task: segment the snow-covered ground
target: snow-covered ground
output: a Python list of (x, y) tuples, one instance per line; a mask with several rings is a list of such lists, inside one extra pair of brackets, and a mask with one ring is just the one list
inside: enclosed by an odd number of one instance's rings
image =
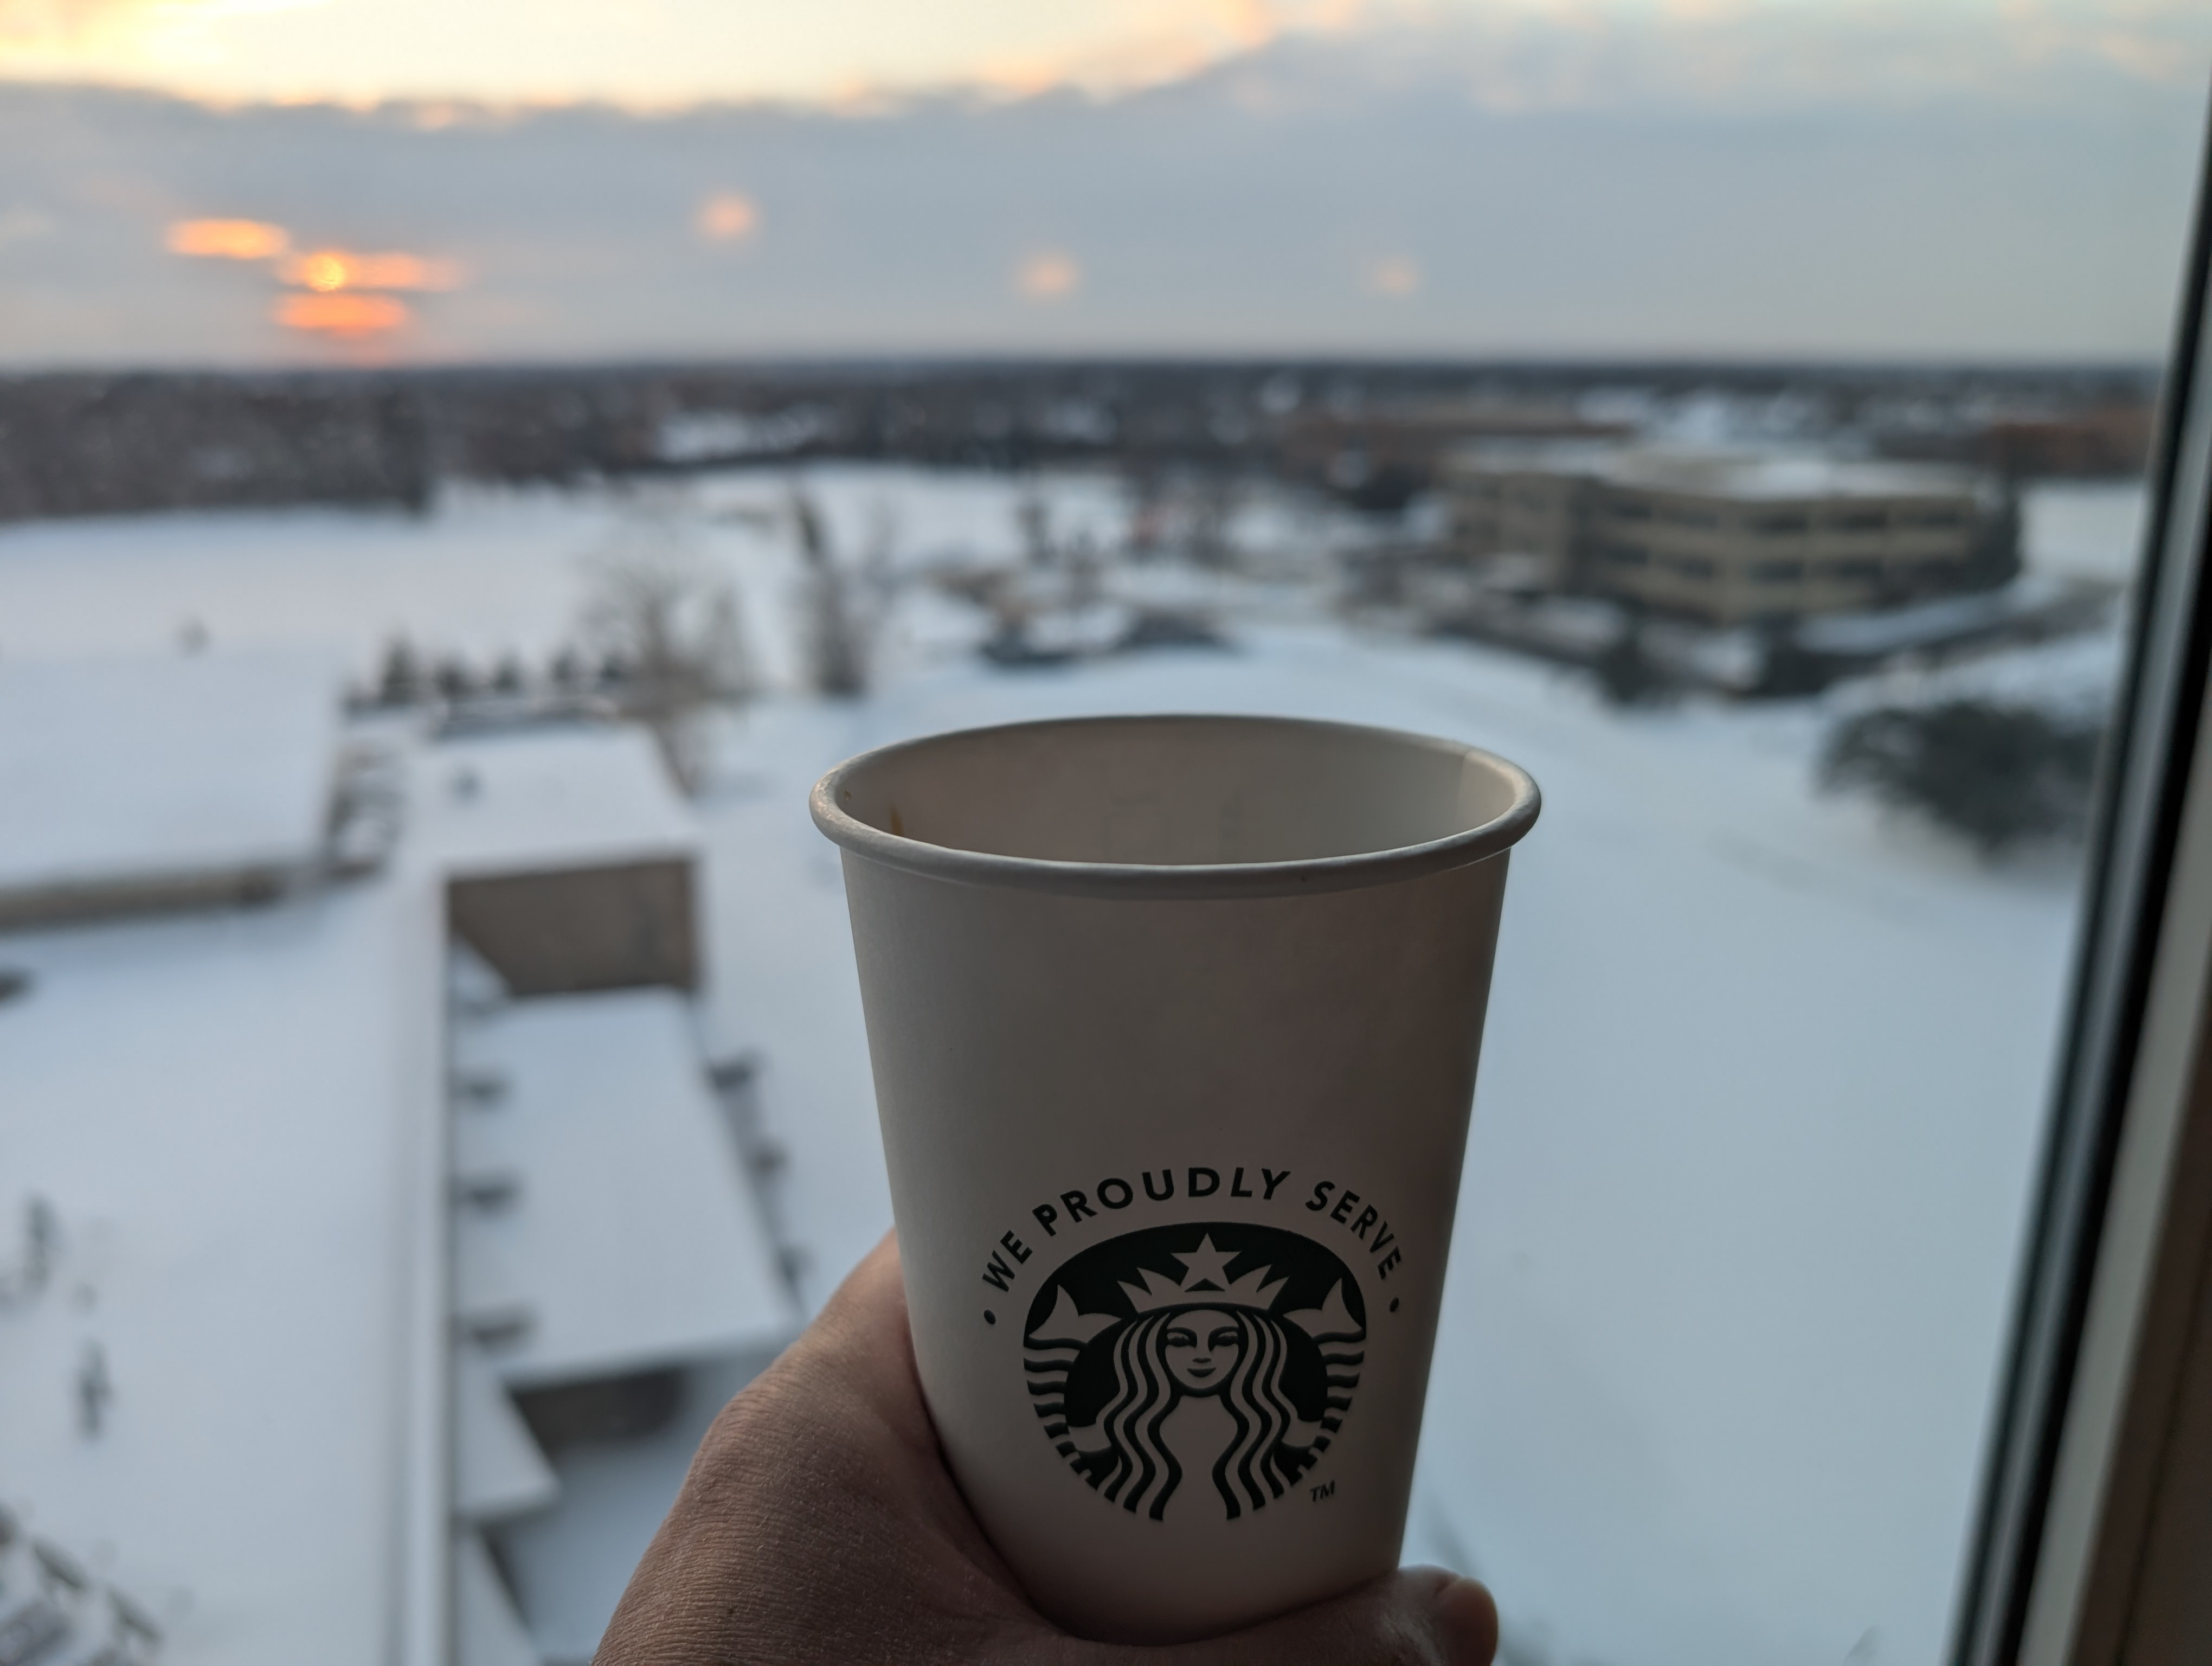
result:
[[(964, 650), (983, 628), (970, 609), (917, 585), (889, 604), (875, 686), (864, 699), (829, 703), (794, 690), (795, 562), (770, 476), (707, 482), (682, 512), (693, 556), (738, 584), (769, 693), (720, 727), (701, 807), (709, 839), (710, 1019), (722, 1043), (762, 1050), (769, 1110), (792, 1152), (785, 1207), (812, 1256), (805, 1293), (816, 1303), (890, 1219), (836, 860), (805, 820), (805, 788), (850, 751), (927, 730), (1072, 712), (1198, 709), (1328, 715), (1466, 737), (1527, 765), (1545, 788), (1545, 819), (1516, 855), (1408, 1554), (1474, 1568), (1498, 1587), (1516, 1660), (1659, 1666), (1934, 1661), (1942, 1648), (2074, 933), (2075, 885), (2063, 862), (1985, 867), (1934, 836), (1813, 787), (1811, 763), (1838, 702), (1613, 711), (1577, 678), (1479, 649), (1357, 633), (1299, 606), (1294, 583), (1220, 591), (1235, 648), (1127, 655), (1051, 670), (995, 671)], [(398, 632), (433, 650), (541, 657), (570, 634), (595, 567), (639, 518), (615, 493), (459, 494), (425, 520), (304, 512), (45, 526), (0, 532), (0, 656), (164, 649), (192, 626), (213, 642), (336, 648), (363, 674)], [(839, 546), (898, 570), (1016, 557), (1018, 487), (993, 477), (842, 467), (813, 475)], [(2031, 565), (2124, 574), (2132, 502), (2079, 492), (2030, 502)], [(1043, 483), (1056, 532), (1116, 544), (1127, 507), (1110, 479), (1071, 476)], [(1293, 504), (1255, 503), (1237, 533), (1290, 549), (1319, 526)]]
[(2137, 562), (2145, 527), (2146, 494), (2138, 482), (2045, 483), (2025, 492), (2023, 502), (2023, 551), (2029, 570), (2044, 576), (2124, 583)]

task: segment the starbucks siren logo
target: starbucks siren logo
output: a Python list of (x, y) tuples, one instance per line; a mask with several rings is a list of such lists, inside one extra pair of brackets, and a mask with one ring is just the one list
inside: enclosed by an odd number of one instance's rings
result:
[(1060, 1456), (1105, 1499), (1155, 1519), (1218, 1503), (1231, 1520), (1282, 1497), (1329, 1447), (1358, 1387), (1365, 1339), (1364, 1304), (1354, 1275), (1334, 1253), (1297, 1232), (1245, 1223), (1210, 1222), (1151, 1228), (1115, 1237), (1074, 1256), (1042, 1287), (1030, 1307), (1023, 1337), (1033, 1405)]

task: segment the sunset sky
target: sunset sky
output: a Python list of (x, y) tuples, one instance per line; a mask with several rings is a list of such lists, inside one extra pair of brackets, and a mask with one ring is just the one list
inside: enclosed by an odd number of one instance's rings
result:
[(2164, 350), (2212, 70), (2212, 6), (2203, 0), (0, 0), (0, 364), (312, 362), (707, 353), (1274, 351), (2148, 359)]
[[(0, 76), (150, 87), (216, 99), (369, 100), (390, 98), (551, 101), (597, 98), (647, 106), (759, 98), (860, 101), (901, 92), (966, 86), (1014, 94), (1070, 85), (1103, 94), (1159, 82), (1284, 39), (1435, 30), (1479, 49), (1546, 33), (1587, 46), (1609, 39), (1711, 47), (1701, 72), (1711, 92), (1726, 92), (1752, 65), (1758, 32), (1784, 28), (1830, 47), (1854, 38), (1880, 58), (1887, 47), (1899, 92), (1930, 81), (1989, 79), (2075, 56), (2106, 62), (2155, 82), (2203, 75), (2210, 30), (2200, 0), (0, 0)], [(1867, 67), (1849, 52), (1830, 69), (1845, 82)]]
[(891, 89), (977, 84), (1025, 91), (1073, 80), (1098, 86), (1136, 84), (1176, 75), (1291, 31), (1342, 29), (1382, 15), (1376, 0), (0, 0), (0, 60), (9, 74), (152, 86), (216, 96), (262, 98), (446, 97), (543, 100), (604, 98), (653, 104), (722, 98), (846, 98)]

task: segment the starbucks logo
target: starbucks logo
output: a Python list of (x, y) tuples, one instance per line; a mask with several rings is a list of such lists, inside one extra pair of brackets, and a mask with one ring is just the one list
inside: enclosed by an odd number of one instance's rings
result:
[(1151, 1228), (1117, 1237), (1077, 1254), (1043, 1286), (1030, 1309), (1023, 1338), (1032, 1403), (1057, 1451), (1100, 1496), (1129, 1511), (1164, 1521), (1168, 1511), (1221, 1510), (1231, 1520), (1281, 1498), (1327, 1450), (1351, 1404), (1364, 1357), (1365, 1309), (1358, 1283), (1344, 1262), (1314, 1241), (1280, 1228), (1216, 1221)]

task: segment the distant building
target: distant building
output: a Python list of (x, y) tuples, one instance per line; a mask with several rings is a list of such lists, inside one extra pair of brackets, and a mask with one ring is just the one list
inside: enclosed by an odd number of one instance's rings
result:
[(1436, 399), (1392, 403), (1342, 411), (1322, 407), (1297, 412), (1285, 422), (1279, 443), (1282, 464), (1293, 477), (1312, 480), (1370, 508), (1395, 509), (1435, 483), (1441, 463), (1455, 450), (1477, 441), (1624, 440), (1632, 430), (1626, 424), (1587, 419), (1569, 404), (1550, 401)]
[(340, 668), (309, 655), (204, 653), (125, 658), (13, 662), (0, 666), (0, 932), (94, 918), (270, 901), (343, 864), (335, 842), (349, 771), (340, 732)]
[(2156, 410), (2149, 399), (2098, 405), (2063, 414), (1996, 418), (1978, 425), (1936, 428), (1931, 431), (1894, 430), (1876, 435), (1881, 450), (1893, 457), (1960, 463), (2007, 477), (2127, 478), (2140, 476), (2148, 465)]
[(2008, 508), (1967, 471), (1929, 465), (1661, 451), (1586, 444), (1477, 447), (1453, 454), (1441, 471), (1450, 506), (1452, 547), (1463, 561), (1503, 566), (1529, 588), (1608, 595), (1659, 612), (1723, 625), (1870, 610), (2002, 584), (2017, 571), (2016, 531)]

